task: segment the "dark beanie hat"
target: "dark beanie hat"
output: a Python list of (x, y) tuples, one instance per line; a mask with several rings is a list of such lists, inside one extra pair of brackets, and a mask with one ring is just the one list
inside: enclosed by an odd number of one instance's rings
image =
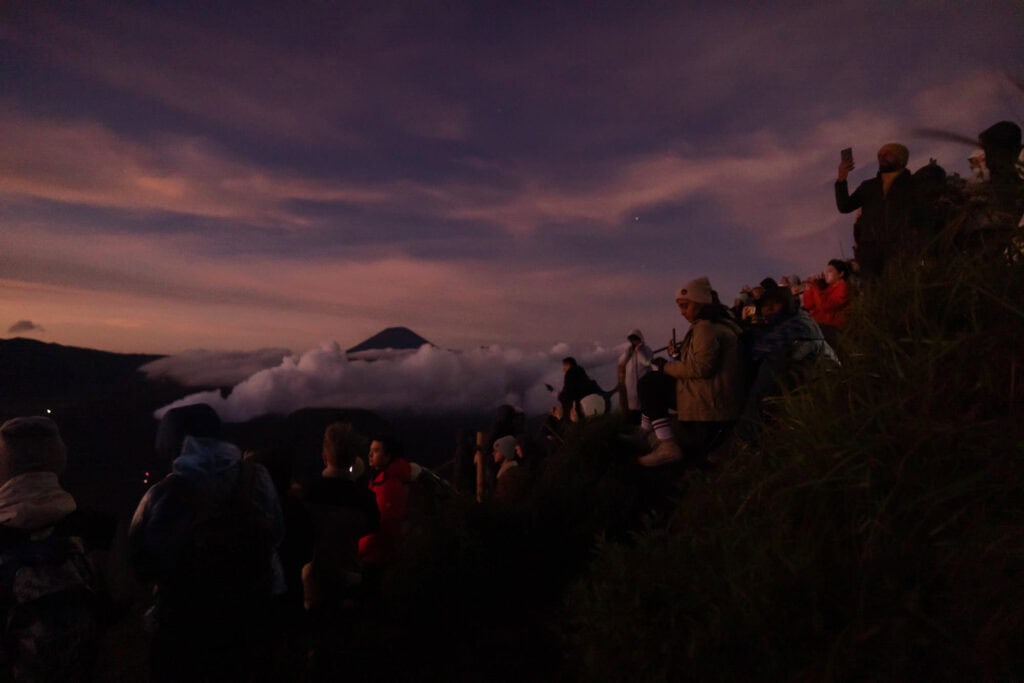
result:
[(60, 436), (58, 427), (50, 418), (40, 416), (36, 417), (20, 417), (9, 420), (0, 427), (0, 459), (10, 477), (28, 472), (45, 471), (61, 474), (66, 466), (66, 447)]
[(983, 147), (987, 147), (1003, 149), (1016, 153), (1020, 150), (1021, 146), (1022, 134), (1020, 126), (1011, 121), (1002, 121), (995, 124), (983, 131), (979, 135), (979, 141)]
[(168, 462), (178, 457), (186, 436), (218, 438), (221, 432), (221, 422), (215, 411), (207, 404), (194, 404), (173, 408), (165, 413), (158, 427), (155, 448), (158, 457)]

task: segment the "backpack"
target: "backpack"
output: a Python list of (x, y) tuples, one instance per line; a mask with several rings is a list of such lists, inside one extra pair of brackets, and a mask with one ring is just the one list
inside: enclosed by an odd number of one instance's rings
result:
[(91, 670), (98, 637), (98, 610), (95, 575), (80, 538), (52, 533), (38, 541), (17, 530), (3, 529), (3, 546), (0, 552), (0, 612), (3, 616), (3, 631), (0, 643), (0, 678), (37, 681), (75, 681), (87, 679)]
[(190, 610), (210, 614), (224, 615), (224, 610), (240, 613), (256, 608), (271, 596), (273, 581), (273, 565), (274, 545), (269, 521), (254, 503), (259, 464), (242, 461), (235, 486), (226, 500), (218, 501), (201, 496), (194, 489), (189, 497), (198, 510), (190, 534), (177, 567), (168, 578), (164, 588), (175, 594), (174, 599), (163, 606), (170, 611)]

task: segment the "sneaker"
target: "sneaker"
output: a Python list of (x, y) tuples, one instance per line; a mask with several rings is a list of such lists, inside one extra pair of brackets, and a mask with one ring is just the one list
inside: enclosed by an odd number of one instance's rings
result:
[(646, 467), (655, 467), (677, 461), (682, 459), (683, 455), (680, 448), (674, 439), (666, 439), (659, 442), (657, 446), (654, 450), (647, 454), (638, 458), (637, 463)]

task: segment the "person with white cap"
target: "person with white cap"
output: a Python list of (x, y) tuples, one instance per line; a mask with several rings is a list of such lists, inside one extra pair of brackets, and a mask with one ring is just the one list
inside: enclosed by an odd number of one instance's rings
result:
[(676, 301), (682, 315), (692, 326), (678, 346), (669, 345), (670, 355), (675, 359), (664, 366), (664, 373), (676, 379), (677, 428), (682, 440), (681, 447), (670, 432), (654, 430), (659, 442), (652, 452), (638, 459), (640, 465), (655, 466), (681, 460), (685, 454), (688, 459), (699, 463), (724, 440), (730, 427), (740, 415), (744, 404), (744, 366), (739, 338), (741, 330), (728, 311), (718, 300), (706, 275), (683, 285), (676, 294)]
[(627, 336), (629, 345), (618, 358), (618, 367), (619, 383), (622, 401), (622, 407), (633, 424), (637, 424), (640, 420), (641, 413), (640, 401), (637, 387), (639, 379), (650, 370), (653, 356), (653, 350), (645, 343), (642, 332), (638, 329), (632, 329)]

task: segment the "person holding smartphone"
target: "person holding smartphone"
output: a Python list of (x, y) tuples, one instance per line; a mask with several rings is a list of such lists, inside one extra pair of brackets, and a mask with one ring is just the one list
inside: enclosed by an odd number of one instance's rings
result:
[(876, 176), (862, 182), (851, 195), (848, 186), (848, 175), (855, 167), (852, 152), (849, 148), (842, 150), (835, 186), (835, 198), (838, 211), (845, 214), (860, 210), (854, 226), (854, 251), (862, 274), (867, 277), (878, 276), (897, 253), (907, 238), (909, 218), (912, 206), (912, 178), (906, 167), (909, 159), (909, 150), (901, 144), (889, 143), (881, 147), (877, 152), (878, 170)]

